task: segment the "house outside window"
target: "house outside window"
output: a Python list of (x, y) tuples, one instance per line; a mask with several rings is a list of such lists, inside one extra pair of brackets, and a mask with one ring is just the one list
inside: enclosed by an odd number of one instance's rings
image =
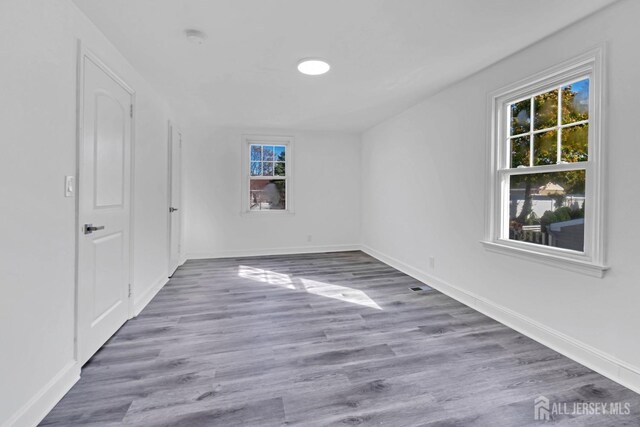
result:
[(242, 212), (292, 212), (291, 191), (292, 149), (293, 138), (276, 136), (243, 136), (243, 143), (242, 157), (243, 165), (243, 177)]
[(603, 236), (602, 175), (603, 153), (601, 145), (602, 124), (601, 117), (602, 93), (602, 50), (598, 49), (564, 64), (498, 91), (490, 96), (492, 128), (489, 139), (490, 149), (490, 183), (485, 244), (489, 249), (504, 252), (602, 277), (604, 269)]

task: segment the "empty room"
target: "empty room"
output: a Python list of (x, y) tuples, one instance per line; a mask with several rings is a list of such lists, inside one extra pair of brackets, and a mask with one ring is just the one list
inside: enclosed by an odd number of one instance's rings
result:
[(2, 140), (0, 249), (0, 427), (67, 426), (488, 426), (640, 426), (640, 243), (637, 114), (640, 101), (640, 1), (629, 0), (0, 0), (0, 112), (6, 133)]

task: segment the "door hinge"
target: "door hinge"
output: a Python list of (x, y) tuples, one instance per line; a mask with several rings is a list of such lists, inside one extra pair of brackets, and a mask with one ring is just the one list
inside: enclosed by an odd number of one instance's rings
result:
[(132, 295), (132, 287), (130, 283), (128, 285), (128, 297), (131, 297)]
[(130, 104), (130, 117), (133, 118), (133, 104)]

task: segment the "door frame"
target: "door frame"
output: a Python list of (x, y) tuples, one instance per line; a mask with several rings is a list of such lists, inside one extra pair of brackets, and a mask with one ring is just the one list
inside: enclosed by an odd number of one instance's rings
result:
[[(172, 271), (173, 266), (171, 261), (172, 249), (172, 218), (170, 210), (172, 206), (174, 190), (173, 185), (173, 144), (177, 143), (179, 154), (179, 162), (178, 173), (180, 185), (179, 197), (178, 201), (181, 219), (183, 214), (182, 174), (182, 131), (170, 120), (168, 120), (168, 141), (167, 148), (168, 152), (167, 163), (167, 168), (168, 172), (167, 177), (168, 182), (167, 201), (167, 216), (168, 214), (167, 237), (168, 275), (170, 278), (176, 270)], [(178, 225), (178, 257), (177, 268), (182, 264), (182, 219)], [(174, 134), (178, 137), (177, 140), (174, 140)]]
[(133, 298), (134, 294), (133, 282), (134, 272), (134, 231), (135, 145), (136, 93), (134, 89), (78, 38), (77, 43), (76, 86), (76, 128), (75, 203), (75, 254), (74, 271), (75, 275), (74, 300), (74, 360), (79, 363), (80, 353), (79, 282), (79, 258), (81, 231), (79, 189), (82, 183), (79, 175), (83, 149), (84, 91), (85, 69), (84, 64), (85, 58), (90, 60), (107, 75), (125, 90), (130, 96), (131, 105), (130, 116), (131, 120), (130, 141), (130, 164), (129, 191), (130, 197), (129, 204), (129, 291), (127, 304), (128, 308), (128, 319), (132, 318), (134, 314)]

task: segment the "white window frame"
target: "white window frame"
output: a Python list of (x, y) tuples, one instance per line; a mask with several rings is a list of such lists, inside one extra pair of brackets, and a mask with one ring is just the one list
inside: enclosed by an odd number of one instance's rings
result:
[[(604, 173), (603, 169), (605, 162), (602, 141), (604, 133), (603, 113), (604, 101), (603, 95), (604, 77), (604, 48), (600, 47), (589, 52), (523, 80), (498, 90), (489, 95), (490, 128), (488, 138), (488, 189), (485, 237), (483, 243), (488, 250), (519, 257), (602, 278), (608, 268), (605, 264), (604, 241), (605, 210), (603, 203)], [(589, 105), (588, 161), (584, 162), (510, 169), (509, 128), (509, 105), (513, 103), (584, 78), (590, 78)], [(508, 239), (509, 177), (514, 174), (532, 172), (535, 167), (535, 172), (550, 172), (581, 169), (586, 170), (585, 239), (583, 252)]]
[[(258, 215), (275, 215), (294, 214), (293, 193), (293, 152), (294, 138), (290, 136), (258, 135), (243, 135), (241, 155), (242, 164), (241, 169), (242, 173), (241, 209), (241, 214)], [(285, 188), (285, 209), (263, 210), (251, 210), (249, 202), (250, 192), (250, 179), (259, 177), (250, 177), (250, 145), (278, 145), (286, 147), (285, 173), (285, 177), (274, 176), (270, 179), (284, 179), (286, 183)]]

